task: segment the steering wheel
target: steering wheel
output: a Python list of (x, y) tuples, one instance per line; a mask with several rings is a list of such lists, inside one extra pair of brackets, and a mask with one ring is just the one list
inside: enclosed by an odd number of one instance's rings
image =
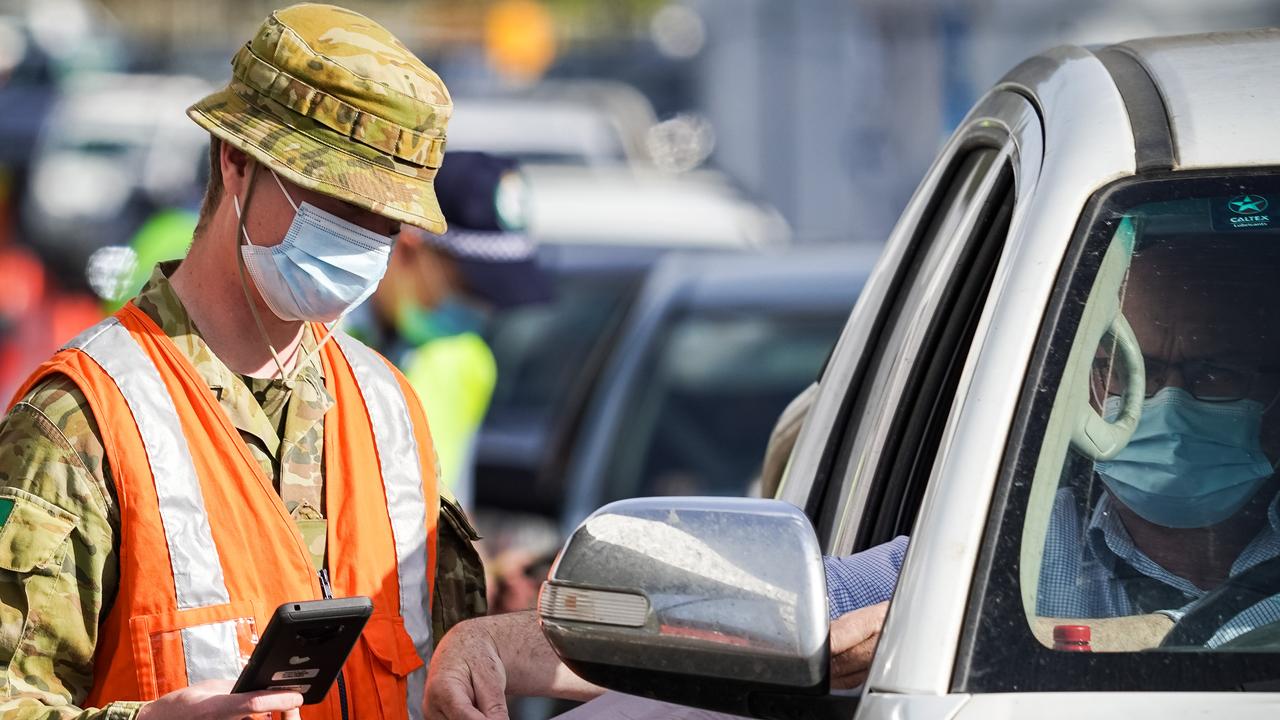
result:
[(1088, 386), (1086, 381), (1083, 400), (1077, 407), (1078, 421), (1072, 432), (1071, 444), (1085, 456), (1096, 461), (1108, 460), (1114, 457), (1127, 445), (1135, 430), (1141, 415), (1145, 392), (1145, 361), (1135, 334), (1123, 314), (1117, 313), (1104, 335), (1113, 339), (1125, 372), (1125, 387), (1123, 397), (1123, 406), (1118, 417), (1112, 423), (1105, 420), (1088, 402)]
[(1220, 645), (1215, 649), (1237, 651), (1273, 651), (1280, 646), (1280, 622), (1274, 622), (1250, 630)]
[[(1160, 648), (1168, 648), (1184, 646), (1203, 646), (1223, 627), (1232, 619), (1257, 603), (1280, 593), (1280, 555), (1264, 561), (1229, 579), (1204, 596), (1197, 607), (1183, 616), (1172, 628), (1161, 643)], [(1256, 630), (1263, 630), (1271, 626), (1264, 626)], [(1232, 641), (1242, 640), (1243, 636)]]

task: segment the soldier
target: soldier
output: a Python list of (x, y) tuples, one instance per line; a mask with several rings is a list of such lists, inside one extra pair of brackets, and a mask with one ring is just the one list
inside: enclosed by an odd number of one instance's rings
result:
[(0, 656), (4, 718), (234, 718), (271, 710), (296, 715), (302, 697), (294, 693), (227, 694), (240, 666), (278, 604), (332, 595), (370, 595), (376, 607), (335, 691), (303, 714), (314, 717), (422, 717), (427, 659), (445, 629), (484, 610), (482, 575), (464, 516), (437, 496), (435, 455), (420, 404), (405, 379), (377, 354), (328, 327), (374, 291), (402, 222), (439, 233), (446, 229), (431, 184), (442, 159), (451, 101), (443, 82), (385, 29), (357, 13), (326, 5), (298, 5), (272, 13), (235, 57), (230, 85), (190, 107), (189, 116), (211, 133), (211, 178), (187, 260), (159, 265), (139, 295), (112, 317), (85, 332), (38, 369), (21, 390), (0, 428)]

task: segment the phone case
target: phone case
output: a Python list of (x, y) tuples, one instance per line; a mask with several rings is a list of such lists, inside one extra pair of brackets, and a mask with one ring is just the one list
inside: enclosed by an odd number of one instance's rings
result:
[(372, 602), (368, 597), (356, 597), (286, 603), (278, 608), (237, 681), (233, 692), (249, 692), (259, 690), (295, 690), (303, 695), (304, 704), (315, 704), (322, 701), (338, 674), (372, 612)]

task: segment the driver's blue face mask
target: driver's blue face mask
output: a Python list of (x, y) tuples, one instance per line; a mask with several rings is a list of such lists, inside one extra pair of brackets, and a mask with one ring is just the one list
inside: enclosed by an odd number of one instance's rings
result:
[[(1225, 402), (1200, 401), (1181, 388), (1165, 387), (1145, 402), (1141, 419), (1129, 444), (1112, 460), (1097, 463), (1096, 468), (1110, 492), (1141, 517), (1153, 523), (1172, 528), (1199, 528), (1219, 523), (1239, 511), (1273, 472), (1273, 466), (1261, 450), (1260, 438), (1263, 404), (1247, 399)], [(1122, 397), (1110, 397), (1104, 409), (1110, 419), (1120, 412)]]

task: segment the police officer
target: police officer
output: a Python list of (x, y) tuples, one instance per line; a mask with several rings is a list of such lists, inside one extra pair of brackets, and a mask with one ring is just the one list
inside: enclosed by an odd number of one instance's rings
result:
[(428, 413), (444, 485), (464, 507), (471, 507), (473, 492), (470, 462), (473, 443), (494, 392), (497, 376), (497, 361), (482, 334), (492, 312), (553, 299), (551, 282), (538, 266), (534, 239), (524, 232), (525, 184), (515, 160), (474, 151), (454, 151), (434, 181), (436, 196), (449, 223), (449, 231), (440, 235), (406, 227), (394, 249), (385, 278), (371, 298), (351, 315), (344, 329), (378, 350), (398, 365), (423, 400)]
[(161, 718), (237, 718), (253, 712), (296, 711), (302, 698), (294, 693), (227, 694), (239, 668), (277, 604), (326, 596), (369, 595), (376, 609), (344, 670), (344, 690), (305, 710), (307, 717), (422, 717), (427, 658), (447, 627), (484, 609), (482, 572), (453, 512), (441, 512), (432, 443), (420, 404), (409, 385), (383, 358), (352, 339), (331, 333), (332, 324), (374, 291), (402, 222), (438, 233), (446, 230), (431, 184), (443, 154), (451, 98), (440, 79), (381, 26), (356, 13), (327, 5), (298, 5), (272, 13), (235, 57), (230, 85), (190, 107), (189, 116), (211, 134), (211, 176), (190, 253), (181, 264), (160, 264), (140, 294), (112, 317), (85, 332), (34, 372), (0, 427), (0, 657), (4, 717)]

